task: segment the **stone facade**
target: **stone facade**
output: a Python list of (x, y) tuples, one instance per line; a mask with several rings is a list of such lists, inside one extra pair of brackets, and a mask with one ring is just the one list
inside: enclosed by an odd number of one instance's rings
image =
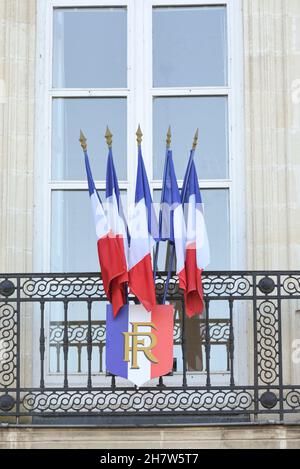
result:
[(57, 449), (106, 449), (110, 448), (119, 449), (205, 449), (296, 449), (300, 448), (300, 426), (245, 426), (209, 426), (169, 428), (141, 428), (137, 429), (121, 428), (105, 428), (101, 429), (85, 428), (0, 428), (0, 449), (38, 449), (42, 448)]
[(300, 37), (300, 3), (296, 0), (243, 0), (245, 67), (246, 170), (247, 208), (247, 249), (248, 257), (247, 268), (252, 269), (299, 269), (300, 261), (300, 193), (299, 189), (300, 167)]
[(35, 40), (36, 22), (36, 0), (1, 0), (0, 5), (0, 188), (0, 263), (2, 272), (19, 272), (32, 271), (33, 249), (33, 211), (34, 207), (33, 194), (34, 135), (35, 129), (35, 80), (36, 46)]

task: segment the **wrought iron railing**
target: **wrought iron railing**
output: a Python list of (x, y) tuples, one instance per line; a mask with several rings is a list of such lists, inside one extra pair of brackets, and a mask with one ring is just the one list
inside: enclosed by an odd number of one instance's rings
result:
[[(177, 351), (173, 372), (140, 388), (134, 386), (123, 379), (105, 374), (105, 326), (104, 303), (106, 299), (101, 280), (97, 274), (18, 274), (0, 275), (0, 422), (15, 420), (21, 422), (30, 416), (32, 423), (44, 421), (58, 422), (62, 419), (96, 417), (98, 422), (110, 421), (117, 416), (119, 422), (129, 417), (134, 421), (149, 416), (153, 419), (173, 418), (179, 422), (191, 417), (196, 421), (222, 418), (248, 421), (296, 419), (300, 412), (300, 383), (294, 382), (298, 364), (293, 362), (292, 338), (298, 336), (291, 326), (300, 298), (300, 272), (206, 272), (203, 276), (205, 300), (205, 314), (201, 319), (188, 320), (183, 312), (183, 300), (176, 276), (172, 276), (168, 291), (168, 301), (175, 303), (174, 347)], [(157, 277), (156, 286), (158, 303), (162, 297), (167, 273), (160, 272)], [(214, 354), (226, 363), (222, 370), (216, 368)], [(223, 352), (213, 353), (221, 345)], [(195, 353), (199, 361), (193, 362)], [(129, 295), (129, 301), (135, 300)]]

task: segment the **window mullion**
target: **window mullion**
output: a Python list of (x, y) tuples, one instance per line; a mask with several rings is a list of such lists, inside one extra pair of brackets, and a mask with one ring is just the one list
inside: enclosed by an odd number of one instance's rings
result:
[(153, 7), (157, 7), (162, 6), (162, 7), (173, 6), (186, 6), (187, 3), (188, 5), (189, 6), (225, 6), (229, 3), (236, 0), (219, 0), (221, 1), (215, 0), (187, 0), (189, 1), (181, 0), (151, 0), (151, 2), (149, 2)]
[(118, 88), (110, 89), (101, 88), (97, 89), (79, 88), (78, 89), (64, 88), (59, 89), (57, 88), (51, 90), (51, 96), (54, 98), (82, 97), (92, 98), (93, 97), (127, 97), (129, 93), (129, 89), (121, 89), (123, 88), (117, 89)]
[[(202, 189), (231, 189), (232, 185), (232, 181), (230, 180), (200, 180), (199, 178), (199, 187)], [(162, 180), (151, 180), (151, 185), (154, 190), (161, 189), (162, 189)], [(181, 180), (177, 179), (179, 189), (181, 189), (183, 185), (183, 180)]]
[(128, 182), (127, 193), (127, 199), (128, 207), (133, 200), (134, 194), (134, 188), (136, 160), (135, 141), (134, 137), (136, 117), (135, 101), (136, 99), (135, 91), (136, 73), (136, 59), (135, 42), (136, 28), (135, 19), (136, 21), (135, 12), (135, 7), (134, 2), (130, 1), (127, 8), (127, 45), (128, 43), (127, 62), (128, 76), (127, 76), (129, 92), (127, 96), (127, 149), (128, 153), (127, 160), (127, 178)]
[(160, 97), (169, 96), (173, 97), (180, 96), (227, 96), (230, 92), (230, 87), (181, 87), (177, 88), (171, 87), (165, 88), (152, 88), (151, 91), (153, 97)]
[[(51, 181), (53, 182), (49, 183), (50, 190), (60, 190), (64, 191), (71, 190), (88, 190), (88, 183), (85, 181)], [(106, 188), (106, 184), (105, 180), (95, 180), (96, 189), (101, 190)], [(122, 191), (122, 189), (126, 190), (128, 189), (129, 183), (126, 181), (119, 181), (119, 186)]]

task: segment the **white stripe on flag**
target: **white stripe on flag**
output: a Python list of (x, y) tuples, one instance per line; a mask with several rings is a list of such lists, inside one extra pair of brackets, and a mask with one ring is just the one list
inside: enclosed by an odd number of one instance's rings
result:
[(182, 206), (178, 205), (174, 211), (174, 233), (175, 245), (177, 265), (177, 273), (181, 272), (184, 268), (185, 262), (185, 257), (186, 235), (186, 230), (185, 223)]
[(197, 206), (196, 211), (196, 253), (197, 265), (199, 269), (205, 269), (210, 262), (210, 251), (208, 237), (204, 218), (203, 211), (203, 206)]
[(185, 209), (185, 218), (187, 221), (187, 235), (186, 244), (187, 246), (191, 244), (196, 243), (196, 251), (197, 267), (200, 269), (205, 269), (210, 262), (210, 254), (209, 245), (206, 227), (203, 212), (203, 208), (202, 204), (196, 204), (195, 197), (193, 193), (189, 198), (188, 204), (185, 204), (184, 211)]
[(97, 239), (101, 239), (104, 235), (105, 237), (109, 232), (109, 226), (107, 222), (107, 219), (103, 208), (96, 193), (94, 192), (93, 192), (90, 197), (91, 201), (93, 214), (95, 223), (96, 233)]
[(155, 243), (153, 238), (148, 231), (148, 227), (147, 210), (145, 205), (144, 198), (135, 205), (130, 215), (129, 224), (129, 229), (131, 237), (131, 242), (129, 252), (129, 269), (130, 269), (141, 261), (144, 257), (150, 253)]
[(113, 234), (118, 235), (123, 237), (124, 243), (124, 249), (127, 265), (128, 263), (128, 247), (127, 232), (124, 221), (119, 214), (117, 200), (115, 193), (111, 194), (113, 195), (106, 199), (105, 207), (107, 215), (108, 222)]
[(195, 211), (195, 196), (194, 194), (189, 197), (189, 201), (188, 202), (184, 207), (186, 223), (186, 231), (187, 229), (186, 236), (186, 244), (188, 245), (195, 242), (196, 240), (196, 232)]

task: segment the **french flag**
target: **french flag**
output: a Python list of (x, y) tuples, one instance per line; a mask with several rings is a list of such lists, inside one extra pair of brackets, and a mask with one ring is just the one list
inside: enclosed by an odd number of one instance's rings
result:
[(135, 202), (130, 218), (130, 234), (131, 238), (129, 252), (129, 286), (131, 291), (145, 307), (147, 311), (150, 311), (156, 303), (155, 287), (154, 283), (152, 266), (151, 253), (156, 241), (158, 234), (158, 226), (156, 216), (154, 210), (147, 176), (143, 160), (140, 143), (138, 146), (138, 163), (136, 183)]
[[(112, 149), (110, 146), (107, 160), (106, 183), (106, 212), (109, 226), (113, 237), (117, 238), (118, 242), (122, 241), (120, 262), (126, 265), (126, 272), (113, 281), (114, 287), (114, 293), (115, 301), (122, 305), (126, 303), (126, 296), (125, 292), (127, 287), (128, 277), (127, 267), (128, 259), (128, 232), (127, 225), (122, 205), (117, 177), (113, 160)], [(118, 313), (115, 310), (115, 315)]]
[[(110, 305), (108, 305), (106, 319), (106, 368), (111, 374), (125, 378), (129, 380), (137, 386), (140, 386), (152, 379), (165, 375), (171, 371), (173, 366), (173, 305), (156, 305), (150, 312), (146, 311), (142, 305), (125, 305), (115, 319)], [(138, 341), (141, 348), (149, 346), (149, 332), (155, 336), (155, 343), (151, 351), (156, 360), (151, 362), (141, 350), (137, 353), (138, 368), (133, 368), (130, 363), (134, 350), (131, 349), (130, 358), (130, 362), (124, 361), (125, 335), (132, 332), (132, 324), (140, 323)]]
[(202, 200), (198, 183), (198, 179), (194, 159), (194, 150), (192, 150), (184, 180), (182, 191), (182, 201), (184, 209), (184, 213), (186, 224), (186, 241), (185, 272), (186, 280), (185, 296), (186, 314), (190, 317), (196, 314), (201, 314), (204, 308), (202, 279), (202, 271), (206, 268), (210, 261), (210, 252), (208, 239), (204, 216)]
[(86, 172), (87, 176), (88, 186), (96, 230), (98, 254), (101, 270), (104, 289), (108, 299), (112, 304), (114, 315), (116, 315), (124, 303), (123, 297), (120, 293), (120, 286), (127, 278), (127, 268), (124, 253), (124, 249), (123, 238), (114, 236), (111, 230), (99, 196), (96, 189), (93, 178), (89, 162), (87, 151), (84, 150)]
[(164, 173), (162, 197), (161, 202), (160, 217), (159, 232), (161, 241), (169, 241), (175, 246), (176, 256), (176, 272), (179, 278), (179, 287), (186, 290), (185, 256), (186, 246), (186, 229), (182, 203), (175, 172), (172, 154), (172, 149), (167, 150)]

